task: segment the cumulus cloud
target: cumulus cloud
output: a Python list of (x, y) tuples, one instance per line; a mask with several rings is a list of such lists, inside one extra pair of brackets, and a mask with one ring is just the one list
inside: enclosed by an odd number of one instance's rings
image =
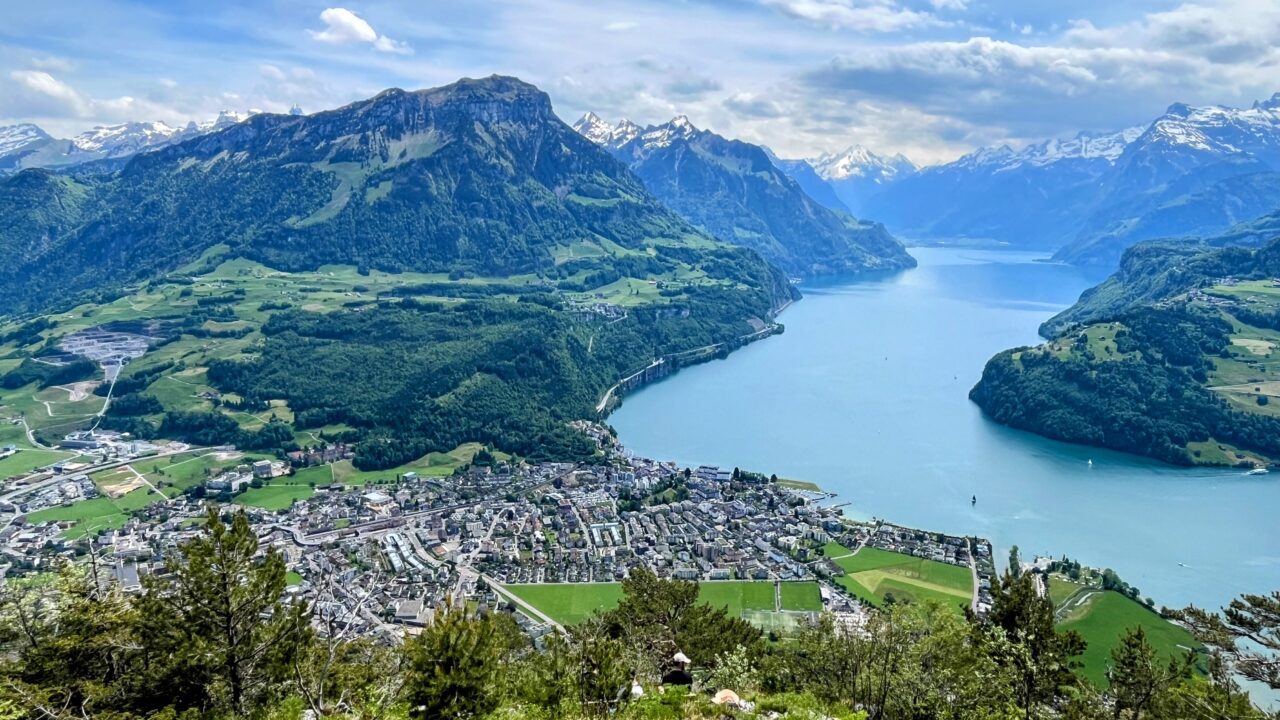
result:
[(1116, 47), (1036, 46), (978, 37), (961, 42), (928, 42), (881, 48), (838, 58), (803, 75), (801, 82), (811, 92), (854, 100), (869, 98), (907, 103), (931, 113), (948, 114), (969, 122), (1000, 124), (1020, 134), (1060, 133), (1070, 128), (1109, 128), (1133, 123), (1135, 108), (1150, 114), (1152, 101), (1161, 107), (1206, 83), (1205, 63), (1195, 57), (1142, 48)]
[(345, 8), (336, 7), (323, 10), (320, 15), (320, 20), (325, 24), (325, 29), (308, 31), (315, 41), (337, 45), (369, 44), (378, 51), (401, 54), (411, 54), (412, 50), (407, 44), (379, 34), (368, 22), (355, 13)]
[(89, 102), (68, 84), (43, 71), (35, 70), (12, 71), (8, 78), (13, 82), (9, 88), (11, 96), (7, 104), (21, 105), (31, 114), (64, 117), (86, 116), (89, 112)]
[(94, 97), (43, 71), (33, 70), (20, 70), (11, 72), (0, 81), (0, 107), (4, 108), (7, 117), (50, 123), (52, 128), (81, 127), (94, 123), (110, 123), (134, 120), (160, 120), (168, 122), (180, 122), (184, 116), (165, 103), (127, 95), (116, 97)]

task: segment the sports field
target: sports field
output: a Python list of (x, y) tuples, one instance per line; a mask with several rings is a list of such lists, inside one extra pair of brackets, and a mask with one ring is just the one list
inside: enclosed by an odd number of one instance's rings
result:
[[(621, 583), (547, 583), (507, 585), (508, 590), (560, 623), (568, 625), (580, 622), (597, 610), (606, 610), (615, 607), (623, 595)], [(699, 599), (715, 607), (724, 607), (731, 616), (753, 615), (753, 611), (764, 611), (771, 614), (775, 608), (774, 582), (766, 581), (710, 581), (700, 583)], [(812, 582), (788, 582), (781, 585), (782, 610), (802, 611), (822, 609), (817, 584)]]
[(874, 605), (882, 605), (890, 594), (897, 601), (921, 602), (932, 599), (950, 607), (959, 608), (970, 604), (973, 588), (970, 568), (948, 564), (864, 546), (857, 554), (849, 555), (847, 549), (829, 545), (825, 553), (847, 574), (835, 579), (852, 594)]

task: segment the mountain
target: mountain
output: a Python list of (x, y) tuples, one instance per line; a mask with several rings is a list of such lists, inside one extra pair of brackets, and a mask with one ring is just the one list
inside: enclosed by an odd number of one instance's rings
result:
[(50, 178), (17, 176), (0, 184), (0, 217), (36, 212), (56, 217), (57, 197), (52, 191), (32, 207), (29, 187), (43, 185), (86, 197), (87, 214), (51, 225), (35, 239), (30, 232), (0, 234), (0, 243), (11, 260), (0, 273), (6, 287), (0, 294), (3, 309), (39, 305), (69, 293), (137, 281), (193, 261), (211, 247), (227, 244), (231, 252), (284, 270), (307, 269), (338, 261), (386, 271), (467, 272), (503, 275), (551, 270), (556, 248), (606, 242), (634, 252), (655, 242), (678, 246), (701, 235), (655, 200), (631, 173), (556, 118), (546, 94), (513, 78), (488, 78), (420, 92), (393, 90), (337, 110), (302, 116), (259, 114), (228, 128), (135, 156), (120, 172), (102, 177)]
[(128, 158), (140, 152), (152, 150), (206, 134), (223, 130), (252, 116), (256, 111), (245, 113), (224, 110), (214, 119), (179, 127), (160, 122), (131, 122), (93, 127), (69, 140), (55, 139), (34, 124), (23, 124), (0, 128), (0, 175), (31, 167), (66, 167), (101, 160), (119, 160)]
[(1243, 110), (1218, 106), (1194, 107), (1175, 103), (1123, 150), (1104, 186), (1107, 202), (1095, 209), (1077, 237), (1055, 254), (1058, 260), (1076, 264), (1115, 265), (1124, 249), (1142, 240), (1175, 236), (1216, 234), (1237, 223), (1250, 220), (1280, 208), (1280, 93)]
[(53, 139), (47, 133), (34, 124), (26, 123), (5, 127), (0, 127), (0, 156), (19, 151), (30, 145)]
[[(83, 380), (115, 398), (107, 415), (58, 415), (56, 424), (32, 419), (39, 437), (55, 443), (64, 433), (92, 426), (195, 443), (282, 451), (302, 428), (354, 446), (354, 463), (363, 470), (390, 468), (473, 441), (528, 457), (573, 461), (591, 458), (598, 449), (571, 421), (599, 419), (625, 391), (689, 364), (712, 359), (782, 329), (773, 320), (777, 309), (798, 296), (785, 275), (757, 254), (701, 232), (653, 197), (626, 167), (556, 118), (547, 94), (514, 78), (492, 77), (421, 91), (390, 90), (345, 107), (306, 116), (265, 114), (122, 160), (94, 163), (116, 169), (87, 173), (26, 169), (0, 181), (0, 353), (8, 362), (0, 378), (0, 405), (13, 409), (45, 385)], [(146, 335), (154, 340), (143, 357), (124, 368), (116, 385), (102, 385), (96, 364), (41, 362), (86, 327)], [(234, 413), (289, 411), (256, 430), (243, 430)], [(174, 394), (163, 392), (179, 372), (200, 377)], [(234, 393), (235, 403), (209, 402), (218, 393)]]
[(1280, 408), (1271, 403), (1280, 399), (1280, 292), (1280, 213), (1201, 242), (1144, 242), (1126, 251), (1119, 272), (1084, 294), (1076, 305), (1048, 322), (1042, 330), (1052, 339), (1040, 346), (1004, 351), (990, 361), (970, 396), (993, 420), (1055, 439), (1142, 454), (1172, 463), (1250, 466), (1280, 462)]
[(24, 123), (0, 128), (0, 176), (28, 167), (37, 167), (51, 164), (59, 158), (66, 156), (71, 148), (69, 141), (55, 139), (35, 124)]
[[(900, 244), (879, 224), (863, 222), (816, 202), (790, 177), (777, 167), (763, 148), (698, 129), (683, 115), (663, 124), (650, 126), (621, 145), (603, 145), (643, 181), (648, 190), (690, 222), (717, 237), (754, 250), (790, 274), (800, 276), (904, 269), (915, 264)], [(622, 137), (629, 133), (625, 121), (606, 134), (601, 124), (586, 117), (577, 126), (597, 137)]]
[(980, 149), (946, 165), (924, 168), (865, 200), (864, 213), (881, 221), (897, 233), (919, 240), (957, 240), (984, 241), (1037, 249), (1058, 248), (1076, 236), (1088, 211), (1101, 201), (1100, 179), (1110, 170), (1138, 129), (1106, 134), (1081, 133), (1067, 140), (1050, 140), (1016, 151), (1006, 146)]
[(981, 149), (954, 162), (929, 168), (892, 186), (870, 200), (862, 211), (884, 222), (893, 231), (916, 239), (989, 241), (1015, 247), (1056, 250), (1055, 260), (1076, 264), (1115, 267), (1126, 247), (1148, 239), (1212, 235), (1280, 208), (1280, 104), (1279, 95), (1245, 108), (1175, 104), (1147, 125), (1111, 133), (1081, 133), (1070, 139), (1045, 141), (1016, 151), (1006, 146)]
[(1280, 175), (1258, 161), (1245, 158), (1229, 158), (1218, 163), (1199, 168), (1153, 190), (1100, 209), (1090, 217), (1076, 239), (1056, 252), (1054, 260), (1080, 265), (1111, 267), (1117, 265), (1126, 249), (1142, 241), (1156, 239), (1181, 239), (1191, 243), (1196, 238), (1215, 234), (1238, 223), (1249, 221), (1280, 208)]
[(131, 122), (110, 126), (98, 126), (71, 139), (72, 152), (92, 155), (94, 159), (103, 158), (119, 158), (129, 156), (145, 150), (161, 147), (182, 139), (185, 133), (182, 128), (174, 127), (161, 122)]
[(588, 112), (573, 125), (574, 130), (593, 142), (608, 149), (617, 149), (639, 135), (644, 130), (640, 126), (625, 119), (616, 125), (610, 125), (594, 113)]
[(831, 186), (844, 205), (856, 214), (863, 214), (867, 209), (867, 200), (883, 191), (892, 185), (915, 174), (919, 169), (901, 153), (887, 159), (855, 144), (841, 153), (828, 153), (807, 161), (817, 174)]
[(849, 209), (840, 199), (831, 185), (821, 177), (808, 161), (801, 159), (794, 159), (788, 160), (779, 158), (769, 148), (761, 146), (775, 166), (794, 180), (807, 195), (820, 204), (832, 210), (848, 213)]

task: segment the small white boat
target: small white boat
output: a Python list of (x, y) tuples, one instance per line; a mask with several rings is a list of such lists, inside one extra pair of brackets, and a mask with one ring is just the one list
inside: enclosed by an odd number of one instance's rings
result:
[(1251, 470), (1250, 470), (1245, 473), (1247, 475), (1264, 475), (1269, 473), (1268, 469), (1264, 467), (1257, 467)]
[(1093, 465), (1093, 463), (1092, 459), (1088, 459), (1087, 461), (1087, 465), (1090, 467), (1094, 466)]

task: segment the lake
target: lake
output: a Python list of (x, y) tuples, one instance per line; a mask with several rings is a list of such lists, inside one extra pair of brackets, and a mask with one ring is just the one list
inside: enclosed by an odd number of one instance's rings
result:
[(627, 396), (610, 419), (625, 446), (646, 457), (742, 468), (815, 482), (847, 502), (846, 515), (992, 539), (1000, 559), (1017, 543), (1024, 557), (1066, 554), (1088, 565), (1112, 568), (1159, 604), (1219, 606), (1240, 593), (1280, 590), (1279, 473), (1249, 477), (1236, 470), (1176, 468), (1118, 453), (1054, 442), (992, 423), (966, 397), (990, 357), (1005, 348), (1038, 343), (1037, 326), (1101, 278), (1070, 267), (1039, 262), (1037, 254), (917, 247), (918, 268), (886, 279), (802, 285), (805, 297), (780, 316), (787, 332), (736, 351), (729, 358), (693, 367)]

